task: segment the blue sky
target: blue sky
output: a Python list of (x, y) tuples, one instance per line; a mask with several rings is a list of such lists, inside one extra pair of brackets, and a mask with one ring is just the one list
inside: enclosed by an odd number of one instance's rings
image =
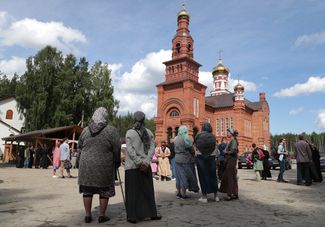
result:
[(201, 64), (200, 81), (208, 86), (209, 92), (212, 87), (211, 69), (216, 65), (218, 49), (222, 49), (223, 62), (231, 71), (231, 78), (236, 79), (238, 74), (246, 89), (245, 97), (252, 101), (257, 101), (259, 92), (265, 90), (271, 111), (271, 133), (297, 132), (324, 132), (325, 128), (325, 48), (325, 0), (283, 0), (279, 1), (269, 0), (251, 0), (247, 1), (237, 0), (182, 1), (170, 0), (153, 1), (149, 0), (96, 0), (92, 1), (78, 0), (65, 1), (61, 0), (1, 0), (0, 5), (0, 70), (10, 76), (15, 72), (21, 73), (25, 70), (24, 59), (35, 54), (46, 44), (54, 45), (65, 53), (71, 52), (80, 57), (85, 56), (92, 65), (97, 59), (108, 63), (112, 73), (116, 96), (120, 101), (120, 114), (141, 109), (150, 117), (156, 114), (156, 85), (164, 80), (164, 66), (160, 63), (171, 58), (171, 41), (176, 29), (176, 16), (184, 1), (191, 16), (190, 29), (194, 42), (194, 58)]

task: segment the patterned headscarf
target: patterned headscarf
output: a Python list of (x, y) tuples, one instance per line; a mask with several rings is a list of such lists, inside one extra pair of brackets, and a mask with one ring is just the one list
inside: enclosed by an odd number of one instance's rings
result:
[(138, 111), (134, 113), (133, 119), (135, 123), (134, 124), (133, 129), (140, 132), (140, 136), (142, 141), (144, 144), (144, 150), (147, 155), (150, 148), (150, 143), (151, 141), (148, 133), (145, 127), (144, 128), (145, 115), (143, 112), (139, 111)]
[(189, 140), (188, 129), (187, 127), (182, 125), (182, 126), (179, 127), (178, 131), (178, 135), (182, 137), (184, 141), (187, 146), (192, 146), (192, 143), (190, 139)]
[(232, 128), (228, 128), (227, 130), (233, 137), (237, 137), (238, 135), (238, 131)]
[(102, 107), (99, 107), (94, 113), (91, 119), (89, 126), (90, 131), (92, 135), (95, 135), (99, 133), (102, 129), (108, 125), (108, 122), (109, 114), (106, 108)]

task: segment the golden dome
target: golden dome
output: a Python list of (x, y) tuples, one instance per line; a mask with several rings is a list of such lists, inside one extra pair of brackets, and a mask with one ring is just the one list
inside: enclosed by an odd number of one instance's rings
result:
[(229, 73), (229, 69), (225, 66), (223, 64), (220, 58), (218, 64), (218, 65), (212, 69), (212, 74), (214, 75), (219, 72), (226, 72), (227, 74)]
[(190, 18), (190, 15), (188, 11), (186, 10), (185, 5), (185, 4), (182, 5), (182, 9), (178, 14), (178, 18), (182, 16), (188, 16), (186, 17)]
[(244, 91), (244, 86), (239, 83), (234, 87), (234, 90), (235, 92), (240, 91)]

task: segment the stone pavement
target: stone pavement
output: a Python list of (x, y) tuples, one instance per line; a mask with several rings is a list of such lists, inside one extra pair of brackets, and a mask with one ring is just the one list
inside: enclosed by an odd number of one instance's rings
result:
[[(289, 180), (288, 184), (275, 182), (279, 170), (272, 171), (273, 180), (258, 182), (254, 180), (254, 171), (243, 169), (239, 172), (239, 200), (215, 202), (211, 201), (207, 204), (203, 204), (197, 201), (200, 195), (190, 193), (191, 199), (187, 200), (176, 200), (175, 195), (175, 181), (164, 182), (155, 181), (156, 198), (158, 210), (163, 217), (162, 221), (146, 221), (142, 222), (136, 225), (138, 226), (229, 226), (325, 226), (325, 183), (314, 184), (310, 187), (295, 185), (295, 169), (285, 172), (285, 178)], [(82, 198), (78, 191), (77, 179), (64, 179), (52, 178), (52, 169), (19, 169), (12, 167), (0, 168), (0, 227), (15, 226), (124, 226), (135, 226), (126, 222), (126, 216), (120, 188), (116, 187), (116, 196), (110, 200), (107, 213), (111, 219), (108, 223), (97, 224), (98, 213), (98, 196), (94, 196), (93, 207), (93, 214), (94, 222), (87, 224), (83, 223), (84, 214)], [(72, 170), (72, 175), (77, 176), (77, 170)], [(123, 179), (123, 168), (119, 169)], [(225, 195), (220, 195), (221, 200)]]

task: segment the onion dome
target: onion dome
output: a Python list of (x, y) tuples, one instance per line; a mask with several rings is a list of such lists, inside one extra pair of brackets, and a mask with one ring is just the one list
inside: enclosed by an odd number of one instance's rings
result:
[(234, 91), (236, 92), (240, 91), (244, 92), (244, 86), (239, 83), (234, 87)]
[(223, 64), (221, 59), (219, 59), (217, 66), (212, 69), (212, 74), (214, 75), (218, 73), (224, 73), (228, 74), (229, 73), (229, 69)]
[(190, 18), (190, 15), (188, 11), (186, 10), (185, 5), (185, 4), (182, 5), (182, 9), (178, 14), (178, 18), (183, 17), (181, 16), (185, 16), (189, 18)]

